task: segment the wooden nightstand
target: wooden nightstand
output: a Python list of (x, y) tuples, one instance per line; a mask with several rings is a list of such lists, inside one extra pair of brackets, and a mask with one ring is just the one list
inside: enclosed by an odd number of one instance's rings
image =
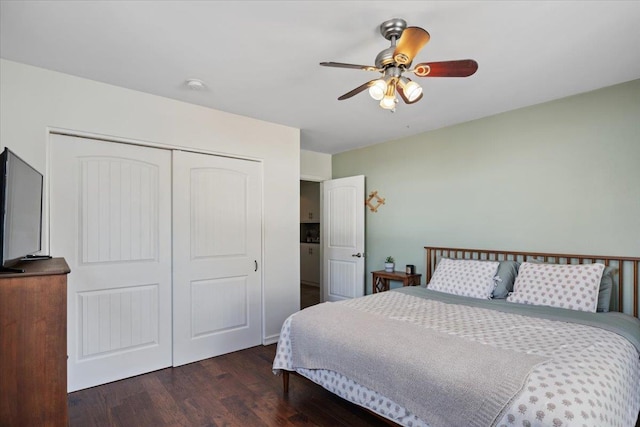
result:
[(390, 288), (390, 281), (399, 281), (403, 283), (403, 286), (420, 286), (421, 274), (409, 274), (397, 271), (391, 272), (381, 270), (372, 272), (372, 283), (373, 293), (388, 291)]

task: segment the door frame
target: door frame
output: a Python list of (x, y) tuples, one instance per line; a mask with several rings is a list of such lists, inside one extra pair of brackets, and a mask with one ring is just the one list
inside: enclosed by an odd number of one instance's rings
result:
[[(51, 204), (50, 189), (50, 176), (52, 165), (51, 155), (53, 142), (51, 137), (55, 134), (92, 139), (102, 141), (169, 150), (179, 150), (183, 151), (259, 162), (261, 164), (262, 178), (264, 183), (264, 162), (262, 158), (229, 154), (217, 151), (149, 141), (143, 141), (135, 139), (78, 130), (47, 126), (45, 130), (45, 167), (43, 183), (42, 226), (42, 253), (45, 249), (50, 256), (51, 249), (50, 244), (51, 238), (50, 224)], [(264, 209), (264, 188), (262, 188), (263, 194), (261, 224), (260, 268), (261, 296), (261, 320), (262, 344), (267, 345), (266, 329), (266, 320), (264, 266), (265, 238)]]

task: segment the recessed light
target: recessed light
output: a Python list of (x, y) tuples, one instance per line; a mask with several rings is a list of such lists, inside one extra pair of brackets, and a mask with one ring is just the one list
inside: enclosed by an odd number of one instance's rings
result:
[(205, 83), (201, 80), (197, 79), (187, 79), (185, 82), (186, 86), (193, 90), (204, 90), (207, 88), (206, 87)]

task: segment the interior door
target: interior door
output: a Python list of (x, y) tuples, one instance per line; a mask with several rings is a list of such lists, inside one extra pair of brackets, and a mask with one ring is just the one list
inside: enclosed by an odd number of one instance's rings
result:
[(365, 211), (364, 176), (356, 176), (338, 179), (323, 181), (323, 216), (324, 220), (323, 237), (323, 301), (335, 301), (353, 298), (364, 295), (364, 252), (365, 244), (364, 215)]
[(68, 136), (52, 135), (50, 163), (50, 254), (65, 257), (71, 271), (68, 277), (68, 390), (73, 391), (171, 366), (171, 174), (171, 156), (170, 151)]
[(173, 155), (174, 179), (173, 218), (174, 269), (173, 296), (174, 307), (173, 330), (174, 334), (173, 363), (176, 366), (261, 344), (262, 330), (261, 245), (262, 174), (261, 164), (257, 162), (185, 152), (175, 151)]

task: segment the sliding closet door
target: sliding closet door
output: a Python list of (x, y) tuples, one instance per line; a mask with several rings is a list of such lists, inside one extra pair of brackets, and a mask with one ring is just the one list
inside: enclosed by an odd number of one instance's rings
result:
[(71, 270), (68, 280), (68, 390), (73, 391), (171, 366), (171, 151), (52, 134), (50, 169), (50, 250), (52, 255), (65, 257)]
[(175, 151), (173, 155), (174, 190), (173, 195), (173, 252), (174, 256), (173, 295), (174, 312), (173, 323), (173, 364), (176, 366), (261, 344), (262, 331), (261, 244), (262, 175), (261, 164), (257, 162), (185, 152)]

